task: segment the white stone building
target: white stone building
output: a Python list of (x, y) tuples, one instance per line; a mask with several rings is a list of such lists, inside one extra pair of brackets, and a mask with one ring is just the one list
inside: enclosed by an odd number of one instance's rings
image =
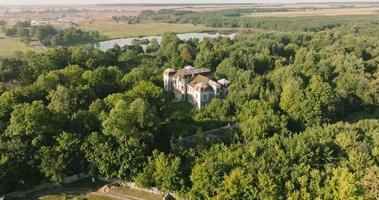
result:
[(222, 97), (226, 95), (229, 83), (226, 79), (222, 79), (218, 81), (210, 80), (211, 71), (205, 68), (195, 68), (191, 66), (187, 66), (182, 69), (176, 70), (170, 68), (165, 70), (164, 75), (164, 87), (166, 91), (170, 92), (174, 92), (175, 96), (175, 100), (180, 101), (186, 100), (192, 104), (195, 108), (199, 109), (209, 102), (214, 98)]

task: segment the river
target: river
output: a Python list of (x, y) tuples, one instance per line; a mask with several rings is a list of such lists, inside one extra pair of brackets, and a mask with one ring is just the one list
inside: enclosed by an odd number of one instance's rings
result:
[[(138, 40), (144, 40), (146, 39), (150, 41), (153, 39), (155, 39), (160, 43), (162, 39), (162, 36), (145, 36), (147, 37), (142, 37), (136, 38), (138, 37), (131, 38), (115, 39), (113, 40), (103, 41), (99, 43), (99, 48), (104, 51), (109, 50), (107, 49), (113, 48), (113, 46), (117, 44), (122, 47), (126, 45), (132, 45), (133, 40), (137, 39)], [(181, 40), (186, 41), (192, 38), (198, 38), (200, 42), (204, 40), (204, 38), (210, 38), (225, 37), (229, 37), (230, 39), (234, 39), (236, 35), (236, 33), (229, 34), (223, 35), (225, 34), (215, 33), (184, 33), (182, 34), (177, 34), (177, 35)], [(146, 50), (147, 45), (143, 43), (142, 47)]]

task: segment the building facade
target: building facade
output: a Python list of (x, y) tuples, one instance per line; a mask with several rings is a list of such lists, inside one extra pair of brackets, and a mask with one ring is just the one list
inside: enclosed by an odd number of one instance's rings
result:
[(210, 77), (212, 74), (210, 70), (205, 68), (195, 68), (191, 66), (188, 66), (178, 70), (175, 70), (170, 68), (165, 70), (164, 75), (164, 87), (166, 91), (175, 93), (175, 101), (183, 101), (185, 100), (189, 102), (195, 107), (199, 109), (209, 102), (214, 98), (219, 98), (225, 96), (227, 93), (227, 88), (230, 82), (225, 79), (222, 79), (218, 81), (213, 81)]

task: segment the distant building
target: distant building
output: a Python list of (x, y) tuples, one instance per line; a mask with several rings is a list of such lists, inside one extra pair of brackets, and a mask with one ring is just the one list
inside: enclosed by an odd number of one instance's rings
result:
[(46, 25), (50, 25), (52, 22), (52, 21), (43, 20), (39, 21), (35, 20), (32, 20), (31, 23), (32, 26)]
[(195, 108), (199, 109), (209, 102), (214, 98), (224, 97), (227, 93), (227, 88), (230, 82), (224, 79), (217, 81), (210, 79), (211, 74), (212, 74), (210, 70), (205, 68), (195, 68), (191, 66), (187, 66), (182, 69), (176, 70), (170, 68), (165, 70), (164, 75), (164, 87), (166, 91), (170, 92), (174, 92), (176, 101), (182, 101), (186, 100), (192, 104)]

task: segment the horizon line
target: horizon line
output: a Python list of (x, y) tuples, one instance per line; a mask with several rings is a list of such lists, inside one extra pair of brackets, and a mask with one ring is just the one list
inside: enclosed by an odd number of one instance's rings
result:
[(316, 4), (320, 3), (337, 4), (360, 4), (379, 3), (379, 0), (355, 1), (342, 1), (344, 0), (338, 1), (329, 1), (331, 2), (323, 1), (319, 1), (315, 0), (317, 1), (313, 1), (285, 2), (250, 2), (242, 3), (244, 2), (236, 3), (182, 3), (92, 3), (66, 4), (37, 4), (39, 3), (33, 4), (6, 4), (0, 5), (0, 7), (11, 6), (79, 6), (83, 5), (88, 6), (88, 5), (95, 6), (110, 6), (125, 5), (130, 6), (134, 5), (141, 6), (172, 6), (179, 5), (177, 6), (199, 5), (260, 5), (264, 4), (268, 5), (293, 4)]

